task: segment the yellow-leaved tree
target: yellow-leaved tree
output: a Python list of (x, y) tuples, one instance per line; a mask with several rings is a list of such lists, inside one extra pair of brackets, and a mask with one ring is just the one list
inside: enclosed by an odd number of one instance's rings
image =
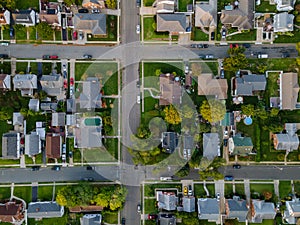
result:
[(165, 116), (165, 120), (167, 123), (175, 125), (181, 123), (181, 119), (180, 115), (176, 109), (173, 105), (171, 105), (166, 107), (165, 107), (164, 111), (163, 109)]

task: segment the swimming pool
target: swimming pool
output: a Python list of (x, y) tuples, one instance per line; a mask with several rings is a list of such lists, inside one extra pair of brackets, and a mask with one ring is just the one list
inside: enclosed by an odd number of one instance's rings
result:
[(251, 125), (253, 121), (251, 117), (246, 117), (244, 120), (244, 124), (247, 125)]
[(92, 117), (90, 118), (85, 118), (84, 121), (84, 125), (87, 126), (98, 126), (102, 125), (102, 121), (100, 117)]

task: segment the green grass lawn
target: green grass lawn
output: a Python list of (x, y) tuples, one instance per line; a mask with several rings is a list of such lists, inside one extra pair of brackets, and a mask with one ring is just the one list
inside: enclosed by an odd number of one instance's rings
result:
[(224, 192), (225, 197), (228, 196), (234, 195), (233, 194), (233, 184), (227, 184), (226, 182)]
[(244, 189), (244, 184), (235, 184), (235, 195), (242, 196), (246, 195), (245, 194)]
[[(88, 149), (84, 149), (83, 152), (83, 157), (84, 161), (89, 162), (115, 162), (116, 160), (115, 156), (110, 153), (105, 147), (101, 147), (101, 148)], [(110, 148), (114, 150), (116, 149), (114, 148)]]
[(28, 219), (28, 225), (55, 225), (68, 224), (68, 214), (65, 212), (64, 216), (59, 218), (45, 218), (41, 220), (36, 221), (35, 219)]
[(155, 1), (156, 0), (143, 0), (143, 5), (146, 6), (152, 6)]
[(118, 212), (108, 211), (102, 211), (101, 213), (103, 217), (103, 221), (106, 223), (111, 224), (117, 224), (118, 222)]
[(34, 27), (30, 27), (28, 28), (29, 30), (29, 36), (30, 40), (34, 40), (35, 42), (36, 38), (36, 28)]
[(205, 64), (209, 67), (210, 71), (211, 72), (215, 75), (218, 75), (218, 63), (216, 62), (205, 62)]
[(242, 32), (242, 33), (230, 36), (228, 36), (227, 35), (226, 40), (231, 41), (255, 41), (256, 39), (256, 30), (251, 30), (248, 32)]
[(293, 32), (294, 35), (293, 36), (281, 35), (277, 35), (279, 36), (275, 39), (274, 43), (295, 43), (299, 42), (300, 30), (300, 29), (296, 28), (295, 29)]
[(194, 184), (194, 194), (197, 198), (201, 197), (205, 197), (206, 195), (206, 193), (204, 189), (202, 184)]
[(144, 77), (153, 76), (158, 76), (161, 74), (156, 75), (156, 71), (159, 70), (164, 74), (167, 73), (171, 73), (175, 72), (177, 75), (182, 76), (184, 75), (183, 67), (183, 63), (181, 62), (174, 62), (170, 61), (168, 62), (163, 63), (159, 62), (145, 62), (144, 65)]
[(25, 0), (27, 1), (21, 0), (17, 0), (15, 1), (16, 3), (16, 8), (20, 10), (23, 9), (28, 9), (30, 8), (39, 9), (39, 1), (37, 0)]
[[(16, 67), (17, 72), (21, 72), (26, 73), (28, 65), (28, 63), (26, 62), (17, 62)], [(30, 68), (30, 72), (33, 74), (37, 74), (38, 70), (37, 67), (37, 63), (33, 62), (32, 62), (29, 64)]]
[(193, 0), (180, 0), (178, 1), (179, 7), (179, 11), (182, 12), (187, 12), (187, 5), (189, 4), (193, 4)]
[(280, 181), (279, 186), (279, 190), (280, 198), (283, 199), (289, 195), (287, 194), (291, 194), (292, 192), (291, 182), (289, 181)]
[(285, 72), (296, 72), (296, 71), (298, 67), (295, 58), (271, 58), (267, 59), (248, 59), (248, 60), (250, 67), (246, 69), (250, 69), (253, 73), (254, 70), (255, 72), (258, 65), (263, 64), (267, 66), (266, 70), (277, 70), (281, 71), (282, 70)]
[(192, 30), (192, 40), (197, 41), (208, 41), (209, 37), (209, 35), (205, 33), (199, 28), (193, 27)]
[(118, 93), (118, 72), (116, 71), (110, 76), (107, 75), (103, 77), (102, 84), (104, 85), (103, 90), (104, 88), (104, 95), (117, 95)]
[(274, 12), (278, 11), (276, 9), (276, 5), (274, 4), (275, 5), (271, 5), (270, 6), (269, 1), (266, 1), (262, 0), (260, 5), (256, 5), (255, 7), (255, 11), (258, 12)]
[(274, 193), (274, 185), (272, 184), (250, 184), (250, 187), (251, 193), (257, 192), (261, 194), (262, 195), (263, 193), (267, 191), (270, 192)]
[(158, 40), (162, 41), (165, 40), (169, 40), (169, 36), (168, 32), (156, 32), (156, 23), (154, 15), (153, 17), (144, 17), (143, 26), (144, 39), (147, 40)]
[(116, 138), (106, 138), (105, 140), (104, 138), (104, 143), (103, 143), (107, 150), (113, 158), (117, 160), (118, 158), (118, 139)]
[(55, 37), (56, 41), (61, 41), (62, 39), (62, 34), (60, 30), (56, 30), (55, 33)]
[(3, 29), (2, 27), (3, 31), (3, 39), (6, 40), (10, 40), (9, 28), (8, 28)]
[(11, 192), (11, 188), (9, 187), (1, 187), (0, 190), (0, 198), (1, 200), (8, 199), (9, 199), (11, 195), (10, 196)]
[[(263, 220), (262, 224), (261, 222), (260, 225), (274, 225), (274, 220)], [(248, 223), (251, 225), (257, 225), (257, 223)]]
[(144, 199), (145, 209), (144, 209), (146, 214), (153, 213), (157, 213), (158, 211), (157, 207), (156, 206), (156, 199)]
[(16, 40), (27, 40), (27, 30), (25, 26), (24, 29), (23, 29), (16, 31), (15, 30), (15, 34)]
[[(88, 34), (88, 41), (117, 41), (117, 27), (118, 29), (117, 22), (117, 16), (112, 15), (108, 15), (107, 18), (106, 23), (107, 29), (107, 33), (108, 35), (104, 37), (99, 37), (91, 35), (93, 34)], [(69, 39), (70, 40), (73, 38)]]
[(1, 61), (0, 65), (0, 69), (1, 73), (8, 74), (12, 73), (11, 72), (11, 63), (9, 62), (4, 62), (2, 63)]
[(39, 186), (38, 189), (38, 199), (41, 201), (50, 201), (52, 200), (52, 196), (53, 186)]
[(32, 191), (31, 187), (25, 186), (21, 187), (14, 187), (14, 194), (15, 196), (20, 198), (24, 200), (28, 203), (31, 202), (32, 198)]
[(266, 104), (268, 107), (270, 104), (270, 97), (279, 97), (279, 83), (278, 85), (277, 81), (279, 78), (279, 73), (274, 72), (272, 73), (268, 73), (267, 84), (265, 94), (264, 92)]

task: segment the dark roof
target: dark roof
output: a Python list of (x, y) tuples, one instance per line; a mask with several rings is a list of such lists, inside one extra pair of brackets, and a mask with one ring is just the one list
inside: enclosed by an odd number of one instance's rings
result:
[(25, 154), (30, 155), (28, 156), (33, 156), (39, 154), (41, 151), (41, 143), (40, 136), (35, 132), (30, 133), (32, 134), (26, 134), (25, 137)]
[(194, 149), (194, 140), (192, 136), (188, 135), (184, 135), (183, 138), (183, 148), (186, 149), (192, 149), (190, 150)]
[(18, 159), (19, 156), (18, 151), (18, 146), (17, 142), (20, 137), (19, 133), (11, 132), (3, 134), (2, 139), (2, 156), (3, 158)]
[(164, 14), (157, 14), (157, 31), (160, 32), (168, 32), (172, 33), (185, 32), (186, 30), (187, 25), (186, 22), (186, 15), (183, 13), (177, 13), (175, 14), (168, 13)]
[(248, 211), (247, 204), (246, 200), (233, 199), (229, 199), (227, 200), (228, 208), (228, 217), (231, 219), (235, 219), (236, 217), (239, 221), (240, 222), (245, 222), (247, 215)]
[(176, 148), (178, 145), (178, 137), (177, 133), (173, 132), (163, 132), (162, 135), (162, 146), (166, 151), (168, 153), (173, 153)]
[(172, 214), (160, 214), (159, 217), (160, 225), (176, 225), (176, 217)]
[(56, 203), (57, 202), (32, 202), (28, 204), (28, 208), (27, 211), (28, 218), (47, 218), (62, 217), (64, 212), (64, 208)]
[(105, 35), (107, 31), (106, 28), (106, 14), (97, 13), (93, 14), (87, 13), (76, 13), (74, 17), (74, 25), (75, 29), (80, 30), (84, 30), (84, 31), (92, 33), (94, 35)]
[[(36, 15), (34, 10), (21, 10), (14, 12), (12, 15), (14, 20), (17, 25), (17, 23), (24, 24), (31, 24), (35, 25), (36, 21)], [(32, 18), (31, 13), (34, 12), (34, 16)]]

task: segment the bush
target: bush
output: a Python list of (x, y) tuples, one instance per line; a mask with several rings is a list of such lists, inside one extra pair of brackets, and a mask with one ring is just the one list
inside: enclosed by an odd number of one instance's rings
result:
[(281, 153), (277, 155), (277, 160), (279, 161), (283, 161), (285, 157), (285, 155)]

